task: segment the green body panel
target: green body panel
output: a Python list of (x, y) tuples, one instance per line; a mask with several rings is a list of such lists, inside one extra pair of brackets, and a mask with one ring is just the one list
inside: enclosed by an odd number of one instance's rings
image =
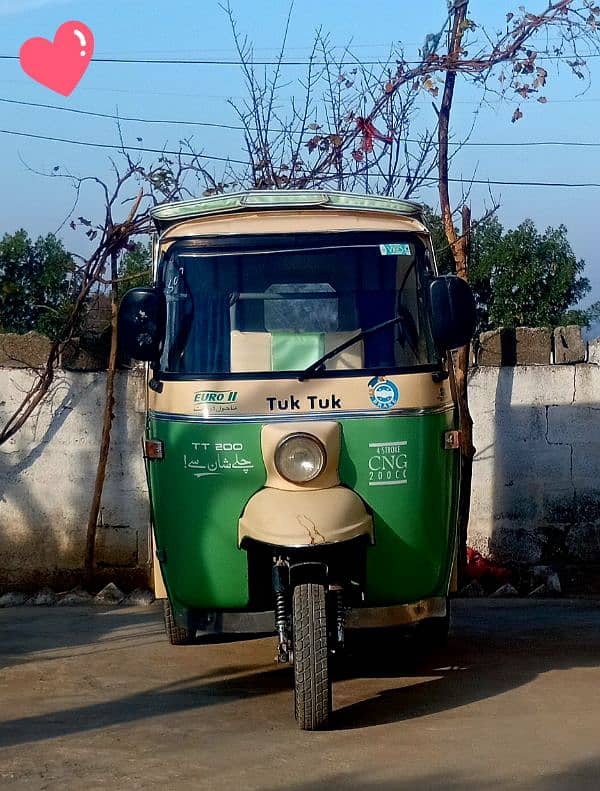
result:
[(438, 414), (367, 419), (341, 420), (342, 442), (340, 461), (340, 480), (360, 495), (372, 512), (374, 522), (375, 544), (367, 550), (367, 596), (365, 604), (372, 606), (411, 602), (427, 597), (447, 595), (453, 557), (458, 499), (459, 451), (443, 450), (443, 433), (453, 428), (453, 412)]
[[(453, 412), (426, 415), (347, 418), (339, 419), (341, 428), (340, 481), (361, 496), (374, 518), (375, 544), (367, 549), (367, 587), (365, 604), (372, 606), (402, 603), (447, 594), (454, 548), (458, 485), (458, 451), (443, 450), (443, 434), (454, 426)], [(148, 420), (148, 437), (164, 442), (165, 459), (147, 463), (157, 549), (167, 589), (174, 609), (243, 609), (249, 604), (247, 553), (238, 547), (238, 521), (250, 497), (265, 485), (266, 475), (261, 452), (260, 436), (263, 422), (216, 424), (180, 420)]]
[(148, 438), (163, 440), (165, 452), (164, 460), (147, 462), (148, 475), (157, 551), (166, 557), (161, 566), (169, 596), (176, 610), (180, 607), (204, 609), (242, 609), (248, 605), (248, 574), (246, 553), (238, 548), (238, 520), (249, 498), (264, 486), (266, 478), (260, 447), (260, 424), (241, 424), (213, 425), (179, 421), (157, 421), (149, 419)]

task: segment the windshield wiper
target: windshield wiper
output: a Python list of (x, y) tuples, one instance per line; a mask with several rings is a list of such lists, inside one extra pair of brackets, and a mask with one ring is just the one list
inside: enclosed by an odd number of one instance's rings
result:
[(323, 369), (326, 362), (335, 356), (369, 335), (390, 326), (405, 320), (405, 316), (400, 314), (381, 323), (362, 330), (321, 357), (305, 369), (298, 377), (299, 381), (303, 381), (310, 378)]

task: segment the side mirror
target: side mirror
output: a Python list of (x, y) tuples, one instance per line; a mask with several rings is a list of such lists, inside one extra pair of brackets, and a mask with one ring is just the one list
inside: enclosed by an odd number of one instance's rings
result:
[(118, 324), (118, 330), (119, 348), (123, 354), (136, 360), (154, 362), (159, 359), (163, 344), (166, 322), (166, 304), (164, 294), (152, 287), (140, 287), (129, 290), (124, 296), (119, 309)]
[(440, 350), (454, 349), (464, 346), (471, 340), (476, 324), (476, 308), (474, 296), (470, 286), (467, 282), (455, 275), (446, 275), (434, 279), (430, 286), (430, 302), (432, 313), (432, 329), (435, 343)]

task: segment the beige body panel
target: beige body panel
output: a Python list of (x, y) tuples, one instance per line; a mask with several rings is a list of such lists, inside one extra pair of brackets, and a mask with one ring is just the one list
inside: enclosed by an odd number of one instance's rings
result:
[[(449, 381), (435, 382), (430, 372), (421, 373), (390, 375), (385, 377), (397, 386), (399, 393), (398, 402), (390, 409), (384, 411), (372, 403), (369, 387), (371, 376), (325, 378), (319, 377), (301, 382), (293, 378), (258, 378), (250, 380), (236, 379), (234, 373), (225, 380), (162, 381), (162, 392), (149, 391), (149, 409), (156, 413), (194, 416), (204, 419), (242, 419), (250, 417), (303, 417), (326, 416), (332, 419), (339, 415), (355, 412), (383, 416), (409, 410), (450, 408), (453, 404)], [(216, 393), (220, 401), (207, 401), (207, 394)]]
[(162, 573), (158, 559), (156, 555), (156, 548), (154, 538), (152, 534), (152, 542), (151, 540), (153, 565), (152, 572), (152, 588), (156, 599), (166, 599), (168, 596)]
[(230, 334), (231, 366), (232, 373), (267, 371), (271, 371), (271, 334), (267, 332), (245, 332), (233, 329)]
[(324, 209), (305, 209), (293, 211), (295, 210), (264, 210), (206, 217), (184, 221), (170, 228), (161, 235), (160, 244), (163, 252), (178, 238), (190, 236), (223, 236), (238, 235), (354, 231), (403, 231), (416, 233), (429, 237), (428, 231), (419, 220), (392, 212), (374, 211), (356, 211)]
[[(330, 421), (296, 422), (292, 424), (273, 424), (264, 426), (261, 433), (261, 442), (263, 459), (267, 474), (266, 486), (288, 491), (312, 491), (339, 486), (340, 482), (338, 472), (340, 445), (340, 428), (337, 422)], [(315, 479), (307, 483), (301, 484), (295, 484), (282, 477), (278, 472), (274, 462), (275, 452), (278, 445), (286, 436), (301, 433), (311, 435), (320, 440), (326, 452), (326, 463), (324, 471)]]
[[(231, 366), (232, 373), (251, 372), (265, 372), (272, 371), (272, 335), (268, 332), (248, 332), (236, 330), (232, 330), (230, 334)], [(353, 370), (360, 369), (363, 365), (363, 342), (359, 341), (327, 362), (325, 370)], [(324, 352), (328, 353), (354, 336), (358, 330), (351, 332), (336, 332), (324, 333)]]
[(265, 488), (256, 493), (249, 501), (239, 522), (239, 541), (241, 545), (245, 538), (249, 538), (275, 546), (300, 547), (331, 544), (348, 541), (361, 536), (368, 536), (373, 542), (373, 523), (360, 497), (350, 490), (339, 485), (328, 489), (307, 491), (287, 491), (271, 488)]
[[(360, 497), (352, 491), (340, 485), (338, 471), (340, 447), (340, 428), (338, 423), (333, 421), (287, 423), (263, 426), (261, 437), (262, 454), (267, 474), (266, 486), (250, 499), (239, 522), (239, 544), (247, 538), (278, 546), (295, 547), (338, 543), (366, 535), (373, 542), (373, 523)], [(326, 462), (324, 470), (316, 479), (305, 484), (293, 484), (278, 473), (274, 461), (276, 448), (285, 437), (297, 433), (305, 433), (313, 436), (321, 442), (326, 452)]]

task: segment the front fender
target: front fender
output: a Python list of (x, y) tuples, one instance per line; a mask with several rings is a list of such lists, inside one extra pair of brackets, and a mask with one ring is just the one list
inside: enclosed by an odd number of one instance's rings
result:
[(239, 522), (239, 541), (241, 546), (246, 538), (272, 545), (290, 547), (302, 547), (333, 544), (347, 541), (366, 535), (373, 544), (373, 523), (360, 496), (341, 485), (322, 490), (304, 491), (287, 491), (271, 488), (263, 488), (249, 500)]

